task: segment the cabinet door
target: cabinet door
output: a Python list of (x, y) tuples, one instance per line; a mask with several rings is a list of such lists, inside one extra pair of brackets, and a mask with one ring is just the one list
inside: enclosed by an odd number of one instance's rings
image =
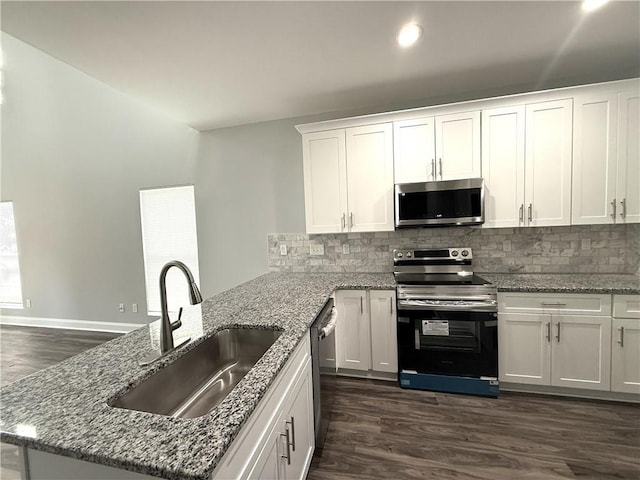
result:
[(291, 399), (283, 419), (284, 423), (289, 431), (290, 445), (289, 451), (290, 463), (285, 461), (286, 480), (304, 480), (310, 465), (315, 445), (311, 367), (309, 362), (292, 390)]
[(386, 231), (394, 231), (393, 196), (393, 154), (392, 127), (391, 123), (381, 124), (346, 129), (347, 172), (348, 186), (348, 221), (351, 232)]
[(615, 219), (613, 213), (616, 203), (616, 168), (617, 94), (586, 94), (574, 97), (574, 129), (572, 191), (572, 224), (601, 224), (614, 223)]
[(572, 99), (552, 101), (526, 105), (525, 172), (525, 217), (529, 226), (569, 225), (571, 218), (571, 165), (572, 135)]
[(257, 460), (248, 474), (246, 478), (253, 480), (283, 480), (285, 477), (285, 472), (286, 458), (283, 458), (283, 452), (286, 452), (286, 448), (283, 450), (285, 439), (282, 435), (282, 431), (277, 427), (281, 426), (279, 421), (270, 434), (264, 447)]
[(624, 93), (619, 95), (618, 140), (617, 197), (618, 205), (618, 214), (617, 219), (621, 219), (626, 222), (640, 222), (640, 95), (637, 91), (632, 93)]
[(370, 297), (371, 352), (372, 364), (372, 370), (376, 371), (397, 373), (397, 336), (395, 291), (384, 291), (370, 290)]
[(448, 180), (481, 177), (480, 152), (481, 147), (480, 132), (480, 111), (467, 112), (447, 115), (437, 116), (435, 126), (436, 130), (437, 180)]
[(482, 227), (517, 227), (523, 225), (524, 219), (524, 179), (525, 157), (525, 106), (520, 106), (509, 107), (486, 110), (482, 112), (482, 167), (485, 189), (485, 222)]
[(353, 290), (336, 291), (336, 307), (338, 311), (338, 317), (336, 327), (336, 355), (338, 368), (343, 368), (367, 371), (370, 367), (370, 345), (369, 312), (367, 311), (366, 292)]
[(551, 375), (551, 316), (542, 314), (509, 314), (499, 313), (499, 326), (498, 330), (499, 338), (499, 381), (525, 384), (544, 385), (550, 385)]
[(570, 316), (554, 315), (552, 319), (553, 329), (551, 364), (552, 362), (552, 385), (557, 386), (598, 390), (610, 390), (611, 332), (611, 317), (583, 316)]
[(426, 182), (435, 180), (435, 139), (434, 116), (411, 120), (394, 122), (393, 126), (394, 130), (393, 136), (394, 148), (394, 183)]
[(636, 319), (619, 319), (613, 318), (612, 358), (611, 373), (611, 390), (617, 392), (622, 392), (640, 394), (640, 320)]
[(306, 223), (307, 233), (337, 233), (346, 231), (347, 199), (346, 168), (345, 131), (341, 129), (303, 135), (303, 161)]

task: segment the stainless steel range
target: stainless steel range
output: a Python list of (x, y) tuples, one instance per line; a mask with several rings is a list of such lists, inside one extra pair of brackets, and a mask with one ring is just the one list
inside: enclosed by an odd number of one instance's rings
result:
[(415, 249), (407, 248), (394, 250), (394, 273), (397, 284), (398, 338), (399, 381), (402, 387), (490, 396), (496, 397), (499, 392), (498, 379), (497, 291), (493, 285), (472, 272), (472, 249), (460, 247), (440, 249)]

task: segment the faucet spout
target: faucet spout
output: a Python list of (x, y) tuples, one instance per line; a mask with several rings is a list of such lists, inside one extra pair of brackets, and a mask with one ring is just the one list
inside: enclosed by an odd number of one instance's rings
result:
[(174, 348), (173, 333), (171, 333), (182, 325), (180, 319), (173, 323), (171, 323), (168, 312), (166, 286), (166, 277), (168, 272), (172, 267), (176, 267), (183, 272), (187, 280), (189, 287), (190, 304), (194, 305), (202, 302), (202, 296), (190, 270), (184, 263), (175, 260), (165, 264), (161, 270), (159, 279), (160, 287), (161, 319), (160, 346), (161, 354), (165, 354)]

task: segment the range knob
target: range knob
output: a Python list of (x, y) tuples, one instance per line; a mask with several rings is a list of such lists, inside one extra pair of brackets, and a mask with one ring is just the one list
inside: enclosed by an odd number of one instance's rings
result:
[(456, 257), (458, 256), (458, 252), (457, 250), (453, 250), (452, 252), (451, 250), (451, 255), (452, 257)]
[(407, 252), (406, 255), (407, 258), (411, 258), (412, 257), (412, 253), (411, 252)]
[(469, 252), (466, 250), (462, 250), (461, 255), (464, 257), (468, 256)]
[(402, 258), (403, 257), (403, 253), (402, 252), (398, 252), (397, 255), (398, 258)]

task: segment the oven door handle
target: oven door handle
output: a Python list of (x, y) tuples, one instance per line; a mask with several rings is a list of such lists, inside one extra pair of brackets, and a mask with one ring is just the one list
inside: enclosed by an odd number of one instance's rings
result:
[(421, 310), (444, 311), (458, 311), (481, 312), (497, 312), (497, 302), (495, 301), (478, 303), (463, 305), (430, 305), (422, 303), (414, 302), (410, 300), (402, 300), (398, 302), (398, 311), (407, 310)]

